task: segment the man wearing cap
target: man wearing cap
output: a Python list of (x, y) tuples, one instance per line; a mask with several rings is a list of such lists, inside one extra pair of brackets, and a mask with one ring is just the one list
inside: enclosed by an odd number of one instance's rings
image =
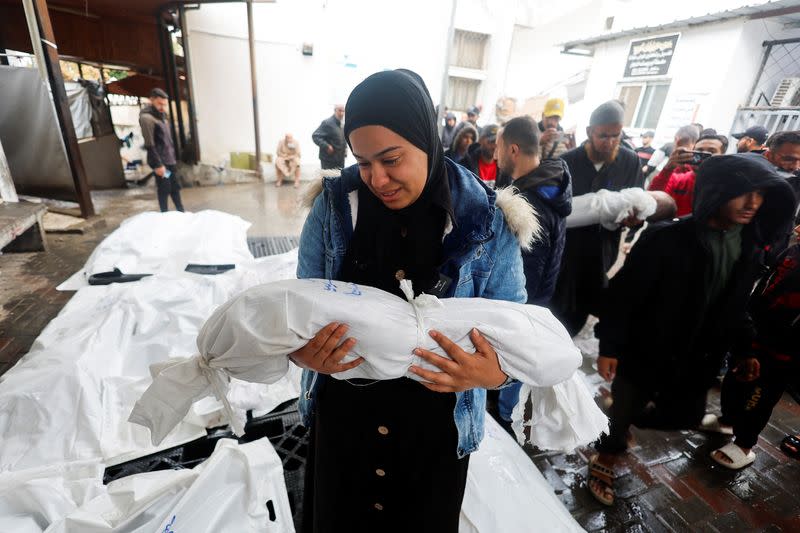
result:
[(746, 129), (744, 132), (731, 134), (732, 136), (738, 140), (737, 147), (737, 152), (742, 153), (753, 152), (763, 154), (767, 148), (765, 144), (768, 136), (768, 130), (762, 126), (753, 126)]
[(491, 188), (495, 188), (499, 175), (497, 162), (494, 157), (496, 146), (497, 135), (499, 127), (493, 123), (484, 127), (479, 136), (478, 141), (469, 147), (466, 157), (462, 160), (462, 164), (482, 180), (485, 184)]
[(157, 195), (161, 212), (168, 212), (168, 197), (171, 197), (178, 211), (184, 211), (180, 193), (179, 177), (177, 173), (175, 150), (169, 124), (166, 117), (169, 107), (168, 94), (161, 89), (154, 87), (149, 96), (150, 104), (140, 111), (139, 120), (147, 156), (147, 163), (152, 169), (156, 177)]
[(542, 120), (538, 123), (538, 127), (541, 133), (540, 144), (541, 151), (540, 160), (555, 159), (559, 158), (562, 154), (569, 150), (570, 144), (568, 137), (564, 134), (563, 129), (560, 125), (560, 121), (563, 119), (565, 107), (563, 100), (558, 98), (552, 98), (546, 101), (542, 116)]
[[(589, 314), (599, 315), (603, 289), (607, 283), (606, 273), (617, 258), (620, 231), (609, 231), (598, 225), (567, 229), (565, 248), (556, 289), (551, 302), (551, 309), (573, 337), (583, 327)], [(618, 101), (612, 100), (603, 104), (592, 112), (587, 130), (588, 139), (581, 145), (560, 156), (567, 164), (572, 177), (573, 195), (578, 196), (604, 189), (614, 191), (632, 187), (642, 187), (644, 182), (639, 159), (633, 151), (620, 146), (624, 117), (624, 109)]]
[(642, 146), (635, 149), (635, 152), (640, 160), (640, 164), (643, 168), (647, 166), (655, 150), (651, 145), (654, 138), (655, 132), (651, 130), (641, 133)]
[(480, 135), (482, 129), (477, 123), (478, 119), (480, 115), (480, 110), (477, 106), (473, 106), (468, 109), (467, 114), (467, 120), (461, 122), (457, 125), (453, 134), (454, 139), (465, 125), (469, 124), (475, 128)]

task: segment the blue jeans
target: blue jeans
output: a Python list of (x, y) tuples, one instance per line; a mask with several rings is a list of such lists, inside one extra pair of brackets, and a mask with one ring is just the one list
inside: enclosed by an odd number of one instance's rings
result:
[(499, 416), (504, 420), (510, 422), (513, 409), (517, 405), (519, 398), (519, 394), (522, 384), (521, 382), (514, 382), (499, 391), (498, 402), (498, 408)]

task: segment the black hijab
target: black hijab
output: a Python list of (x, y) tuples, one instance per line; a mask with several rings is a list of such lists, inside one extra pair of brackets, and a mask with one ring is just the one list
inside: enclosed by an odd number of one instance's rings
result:
[(426, 153), (428, 162), (426, 183), (420, 196), (413, 204), (398, 210), (389, 209), (362, 182), (358, 191), (359, 200), (357, 222), (340, 274), (342, 280), (369, 285), (402, 296), (399, 286), (399, 278), (409, 279), (414, 283), (414, 293), (429, 292), (438, 280), (438, 268), (442, 261), (442, 239), (448, 213), (454, 224), (449, 186), (441, 142), (439, 138), (434, 107), (429, 93), (422, 79), (412, 71), (402, 69), (373, 74), (360, 83), (351, 93), (346, 104), (344, 134), (349, 146), (351, 132), (361, 127), (373, 125), (386, 127)]

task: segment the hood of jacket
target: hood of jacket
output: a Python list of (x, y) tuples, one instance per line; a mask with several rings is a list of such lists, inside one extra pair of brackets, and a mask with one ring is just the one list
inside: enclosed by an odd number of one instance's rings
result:
[(524, 194), (535, 194), (561, 216), (566, 217), (571, 213), (572, 197), (571, 176), (567, 165), (562, 159), (549, 159), (541, 161), (539, 166), (530, 173), (515, 180), (512, 185)]
[(762, 155), (746, 153), (710, 157), (697, 169), (693, 210), (694, 219), (703, 224), (721, 208), (729, 200), (756, 190), (761, 190), (764, 195), (764, 201), (750, 225), (753, 229), (753, 235), (758, 243), (767, 244), (781, 240), (791, 231), (792, 220), (796, 204), (795, 196), (789, 184)]

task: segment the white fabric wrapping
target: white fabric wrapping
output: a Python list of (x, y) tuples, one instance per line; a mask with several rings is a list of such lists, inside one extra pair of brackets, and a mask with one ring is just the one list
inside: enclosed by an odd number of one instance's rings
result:
[(163, 213), (145, 212), (127, 219), (112, 233), (100, 243), (87, 260), (83, 268), (59, 286), (57, 290), (75, 290), (88, 285), (88, 277), (96, 273), (112, 271), (115, 267), (127, 274), (152, 274), (183, 275), (186, 264), (236, 264), (238, 269), (241, 265), (253, 263), (254, 259), (248, 247), (246, 231), (252, 225), (240, 217), (214, 210), (206, 210), (195, 213), (188, 213), (173, 211)]
[(655, 199), (646, 191), (640, 188), (628, 188), (621, 191), (611, 191), (603, 189), (595, 192), (573, 197), (572, 210), (566, 221), (568, 228), (580, 227), (597, 224), (603, 225), (606, 229), (613, 230), (617, 229), (622, 221), (626, 219), (633, 210), (639, 220), (644, 220), (655, 213), (657, 205)]
[[(242, 445), (231, 439), (220, 439), (211, 457), (193, 469), (158, 471), (132, 475), (110, 483), (106, 491), (87, 502), (47, 528), (46, 533), (82, 533), (177, 532), (183, 531), (201, 533), (234, 531), (268, 533), (291, 533), (294, 528), (283, 475), (281, 460), (267, 439), (263, 439)], [(273, 517), (265, 504), (272, 501)]]
[(226, 400), (228, 378), (269, 384), (281, 378), (289, 368), (288, 354), (305, 345), (322, 327), (332, 322), (349, 324), (348, 336), (358, 341), (345, 361), (364, 356), (365, 362), (353, 369), (332, 376), (336, 378), (395, 379), (403, 376), (420, 379), (407, 371), (412, 364), (435, 371), (439, 370), (413, 354), (414, 348), (421, 347), (446, 357), (445, 353), (426, 333), (432, 329), (440, 331), (469, 353), (474, 350), (468, 334), (476, 327), (497, 351), (501, 367), (506, 374), (531, 386), (552, 389), (532, 396), (541, 430), (530, 435), (534, 444), (560, 449), (570, 449), (596, 438), (607, 419), (594, 403), (582, 382), (571, 379), (582, 358), (563, 326), (545, 308), (480, 298), (437, 299), (426, 295), (409, 302), (378, 289), (347, 283), (314, 279), (280, 281), (252, 288), (221, 306), (205, 323), (197, 339), (198, 354), (191, 358), (162, 363), (154, 372), (154, 381), (135, 406), (128, 420), (149, 427), (153, 444), (160, 442), (183, 417), (195, 401), (212, 394), (225, 404), (234, 431), (240, 434), (244, 428)]

